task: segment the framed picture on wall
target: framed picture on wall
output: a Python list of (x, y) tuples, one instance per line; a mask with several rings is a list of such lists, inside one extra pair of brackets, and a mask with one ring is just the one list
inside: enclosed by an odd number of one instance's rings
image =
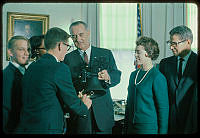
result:
[[(7, 42), (12, 37), (17, 35), (21, 35), (27, 37), (28, 39), (33, 36), (38, 35), (40, 35), (45, 34), (49, 27), (49, 15), (35, 14), (24, 13), (12, 12), (8, 12), (7, 15)], [(9, 57), (8, 53), (6, 54), (7, 60), (9, 60)]]

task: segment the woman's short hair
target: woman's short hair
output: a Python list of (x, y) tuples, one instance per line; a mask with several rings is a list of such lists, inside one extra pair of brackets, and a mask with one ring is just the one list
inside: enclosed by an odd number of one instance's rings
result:
[(159, 52), (159, 50), (158, 43), (153, 39), (149, 37), (143, 36), (142, 36), (138, 38), (136, 42), (136, 47), (140, 45), (143, 46), (148, 55), (152, 60), (156, 60), (158, 58), (160, 50)]
[(32, 53), (31, 58), (35, 58), (37, 55), (37, 50), (36, 52), (37, 48), (39, 48), (41, 46), (43, 38), (44, 40), (44, 35), (39, 35), (41, 36), (32, 36), (29, 40), (31, 47), (31, 55)]

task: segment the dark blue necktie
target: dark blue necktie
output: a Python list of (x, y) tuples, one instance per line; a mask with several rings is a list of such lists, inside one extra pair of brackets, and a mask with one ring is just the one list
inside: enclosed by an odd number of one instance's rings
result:
[(179, 63), (179, 67), (178, 78), (179, 82), (182, 76), (182, 66), (184, 59), (182, 58), (178, 59), (180, 60)]

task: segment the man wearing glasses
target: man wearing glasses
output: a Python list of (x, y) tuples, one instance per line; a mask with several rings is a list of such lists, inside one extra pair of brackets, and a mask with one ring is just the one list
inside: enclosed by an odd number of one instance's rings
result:
[(169, 118), (169, 134), (184, 134), (193, 133), (197, 132), (197, 89), (198, 86), (197, 81), (197, 55), (191, 49), (191, 45), (193, 41), (193, 35), (191, 29), (183, 25), (174, 28), (169, 32), (170, 36), (170, 39), (167, 43), (172, 51), (174, 55), (170, 57), (162, 59), (159, 66), (160, 70), (165, 76), (168, 82), (169, 104), (170, 109)]
[(69, 35), (63, 30), (59, 28), (55, 27), (48, 30), (44, 38), (45, 47), (48, 52), (35, 62), (30, 65), (25, 74), (22, 81), (23, 86), (22, 97), (22, 104), (23, 106), (21, 111), (20, 122), (16, 132), (20, 134), (22, 133), (33, 134), (61, 134), (65, 133), (66, 122), (64, 117), (64, 113), (66, 108), (71, 110), (77, 115), (81, 118), (87, 118), (88, 114), (88, 110), (91, 106), (92, 102), (86, 95), (83, 95), (80, 100), (77, 96), (74, 88), (72, 83), (70, 70), (65, 64), (60, 62), (64, 60), (64, 56), (69, 49), (68, 42)]

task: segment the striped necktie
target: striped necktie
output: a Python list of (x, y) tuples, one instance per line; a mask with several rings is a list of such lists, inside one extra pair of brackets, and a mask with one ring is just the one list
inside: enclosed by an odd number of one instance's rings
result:
[(84, 51), (83, 56), (84, 56), (84, 60), (86, 64), (89, 64), (88, 57), (87, 53)]

